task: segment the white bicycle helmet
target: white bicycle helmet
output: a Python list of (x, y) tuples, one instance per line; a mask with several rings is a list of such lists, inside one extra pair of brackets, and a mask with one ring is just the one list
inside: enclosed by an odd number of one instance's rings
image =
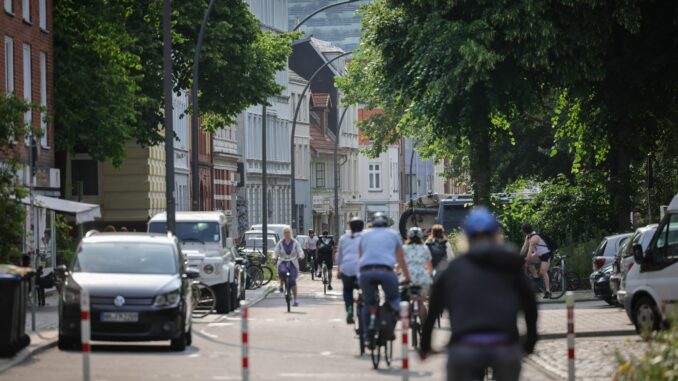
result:
[(412, 227), (408, 230), (407, 235), (408, 239), (411, 239), (416, 237), (423, 240), (424, 234), (421, 228), (417, 227)]

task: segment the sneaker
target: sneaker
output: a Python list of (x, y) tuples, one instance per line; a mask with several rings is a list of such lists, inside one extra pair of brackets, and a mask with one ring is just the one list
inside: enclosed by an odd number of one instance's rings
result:
[(294, 301), (293, 304), (294, 307), (298, 307), (299, 305), (300, 304), (296, 301)]
[(328, 290), (331, 290), (329, 291), (333, 290), (333, 289), (331, 285), (332, 284), (328, 285)]
[(355, 323), (352, 309), (350, 307), (348, 313), (347, 311), (347, 316), (346, 321), (348, 325), (351, 325)]
[(549, 292), (545, 292), (543, 296), (543, 299), (551, 299), (551, 293)]

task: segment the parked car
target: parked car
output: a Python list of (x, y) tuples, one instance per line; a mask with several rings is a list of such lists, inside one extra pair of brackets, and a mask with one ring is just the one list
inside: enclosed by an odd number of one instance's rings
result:
[(657, 224), (651, 224), (637, 229), (634, 233), (632, 238), (623, 245), (623, 249), (615, 260), (613, 267), (613, 273), (610, 285), (613, 293), (616, 297), (619, 305), (623, 306), (626, 293), (626, 287), (625, 282), (627, 274), (635, 264), (633, 257), (633, 245), (640, 244), (644, 249), (647, 248), (657, 228)]
[(91, 340), (133, 341), (170, 340), (172, 350), (183, 351), (191, 342), (191, 297), (190, 288), (192, 279), (199, 277), (199, 271), (186, 267), (178, 240), (173, 235), (158, 235), (139, 233), (96, 233), (83, 239), (76, 250), (75, 258), (69, 268), (62, 268), (65, 278), (59, 301), (59, 324), (58, 347), (62, 349), (79, 349), (81, 340), (80, 295), (82, 288), (87, 289), (90, 295)]
[(616, 299), (613, 295), (612, 291), (610, 287), (610, 278), (613, 272), (613, 264), (608, 264), (602, 268), (591, 273), (590, 278), (591, 286), (595, 296), (599, 299), (603, 300), (610, 305), (616, 304)]
[[(267, 231), (274, 231), (277, 236), (276, 240), (278, 240), (282, 239), (283, 235), (283, 231), (286, 227), (290, 229), (290, 226), (285, 224), (267, 224)], [(263, 225), (261, 224), (256, 224), (251, 226), (250, 230), (254, 230), (263, 231)], [(294, 233), (292, 230), (292, 235), (294, 238)]]
[[(246, 256), (251, 257), (260, 254), (263, 248), (263, 231), (259, 230), (250, 230), (245, 232), (239, 246), (240, 246), (240, 252)], [(271, 257), (274, 249), (279, 240), (278, 234), (273, 231), (268, 231), (267, 236), (267, 248), (266, 259)]]
[(594, 272), (613, 263), (617, 252), (620, 246), (628, 239), (632, 236), (632, 233), (624, 233), (622, 234), (617, 234), (605, 237), (598, 246), (592, 253), (592, 269)]
[[(235, 275), (235, 254), (233, 250), (233, 240), (228, 237), (228, 228), (225, 214), (217, 211), (210, 212), (176, 212), (176, 235), (181, 243), (182, 249), (188, 260), (189, 266), (200, 271), (200, 281), (211, 287), (216, 296), (216, 312), (222, 314), (235, 310), (238, 306), (238, 293)], [(166, 234), (166, 213), (162, 212), (152, 217), (148, 225), (148, 232)]]
[(643, 248), (641, 244), (633, 244), (633, 257), (637, 265), (633, 266), (626, 276), (626, 295), (624, 299), (624, 305), (627, 313), (639, 333), (643, 334), (649, 330), (658, 330), (667, 323), (667, 317), (678, 309), (678, 194), (676, 194), (668, 207), (665, 215), (658, 226), (647, 248)]

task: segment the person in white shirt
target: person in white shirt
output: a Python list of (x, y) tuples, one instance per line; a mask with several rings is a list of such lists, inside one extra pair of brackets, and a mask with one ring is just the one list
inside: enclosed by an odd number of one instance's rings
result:
[(358, 281), (357, 277), (359, 270), (359, 258), (358, 251), (361, 233), (364, 227), (364, 222), (359, 217), (355, 217), (349, 222), (350, 232), (343, 235), (340, 239), (337, 248), (337, 278), (341, 279), (343, 283), (343, 297), (347, 314), (347, 324), (354, 324), (353, 303), (354, 305), (353, 291), (357, 286)]
[(314, 230), (310, 229), (308, 233), (309, 238), (306, 240), (304, 249), (306, 253), (308, 262), (311, 261), (312, 265), (311, 271), (314, 275), (317, 267), (317, 248), (318, 238), (319, 237), (315, 236)]

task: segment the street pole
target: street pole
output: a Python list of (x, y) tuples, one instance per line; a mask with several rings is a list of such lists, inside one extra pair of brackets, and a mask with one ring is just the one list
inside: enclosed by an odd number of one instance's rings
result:
[(166, 199), (167, 231), (175, 233), (175, 211), (174, 188), (174, 151), (173, 149), (174, 137), (172, 107), (172, 67), (171, 52), (172, 48), (171, 41), (171, 4), (170, 0), (164, 0), (163, 7), (163, 40), (164, 104), (165, 140)]
[(193, 68), (193, 73), (191, 99), (193, 108), (192, 115), (191, 138), (193, 146), (191, 154), (191, 184), (193, 197), (192, 200), (192, 211), (200, 211), (199, 171), (199, 153), (198, 149), (199, 131), (199, 113), (198, 90), (199, 64), (204, 35), (208, 19), (214, 7), (216, 0), (211, 0), (205, 12), (199, 32), (198, 38), (194, 55)]
[(314, 79), (323, 69), (336, 60), (352, 53), (351, 51), (340, 54), (328, 61), (315, 71), (308, 80), (306, 85), (301, 93), (299, 97), (299, 102), (297, 103), (293, 117), (292, 125), (290, 151), (290, 166), (291, 170), (290, 175), (291, 183), (290, 202), (293, 206), (292, 221), (292, 227), (294, 231), (298, 230), (297, 224), (296, 197), (295, 174), (295, 153), (294, 140), (296, 128), (296, 124), (300, 107), (304, 103), (303, 100), (305, 95)]
[(267, 240), (268, 224), (268, 211), (267, 188), (267, 122), (267, 106), (265, 102), (262, 107), (262, 153), (261, 157), (262, 163), (262, 197), (261, 195), (262, 203), (261, 207), (262, 217), (262, 251), (267, 258), (268, 253), (268, 244)]
[(336, 231), (335, 238), (338, 240), (341, 235), (340, 223), (339, 206), (339, 197), (338, 193), (339, 185), (339, 177), (338, 150), (339, 140), (341, 129), (342, 124), (347, 111), (348, 111), (349, 107), (345, 107), (341, 115), (337, 129), (337, 132), (335, 140), (334, 149), (333, 156), (334, 154), (334, 197), (335, 219), (335, 227)]
[(306, 21), (317, 14), (326, 10), (330, 8), (335, 7), (341, 5), (357, 2), (362, 0), (347, 0), (332, 4), (320, 8), (308, 15), (303, 19), (297, 23), (297, 24), (293, 29), (293, 31), (297, 31)]
[(413, 159), (416, 145), (412, 139), (411, 155), (410, 159), (409, 172), (409, 188), (410, 208), (414, 207), (413, 206), (413, 186), (412, 182), (413, 176), (412, 171)]
[(29, 185), (30, 207), (30, 217), (31, 231), (32, 235), (30, 239), (33, 243), (33, 257), (31, 259), (36, 275), (31, 278), (31, 290), (30, 294), (31, 300), (31, 327), (32, 331), (36, 331), (36, 307), (37, 301), (36, 286), (38, 262), (38, 257), (37, 253), (39, 249), (39, 245), (37, 237), (37, 224), (34, 189), (35, 185), (35, 164), (36, 159), (34, 156), (34, 141), (33, 137), (32, 126), (29, 125), (29, 162)]

